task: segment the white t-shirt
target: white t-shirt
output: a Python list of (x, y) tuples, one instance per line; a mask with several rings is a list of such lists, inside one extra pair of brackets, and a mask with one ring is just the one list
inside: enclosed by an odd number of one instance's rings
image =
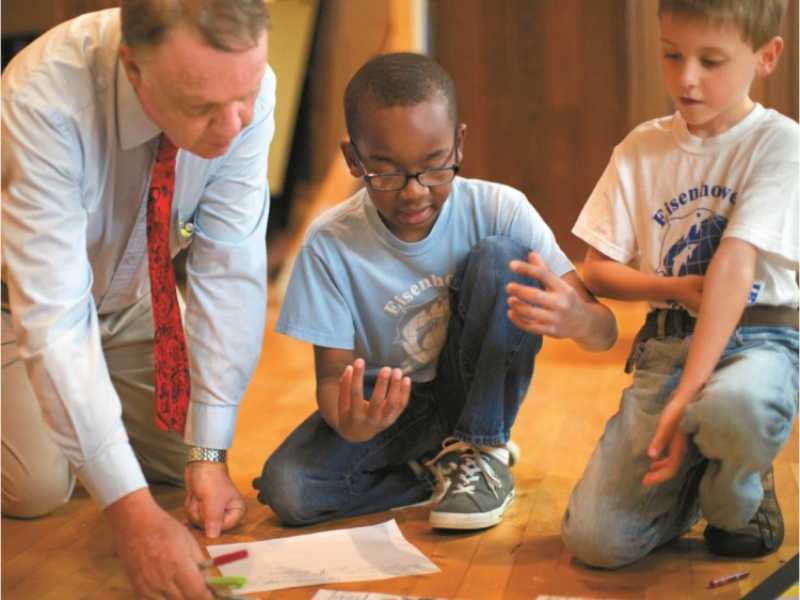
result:
[[(799, 235), (798, 228), (799, 211), (800, 129), (797, 123), (775, 111), (757, 104), (748, 116), (729, 130), (715, 137), (703, 139), (691, 135), (679, 113), (644, 123), (633, 130), (615, 149), (608, 165), (582, 211), (573, 229), (574, 234), (611, 259), (637, 268), (644, 273), (672, 276), (704, 274), (717, 247), (723, 237), (734, 237), (748, 242), (758, 249), (755, 278), (748, 303), (797, 307), (799, 293), (797, 279)], [(667, 302), (650, 302), (654, 308), (671, 307)]]
[(489, 236), (509, 237), (538, 252), (545, 263), (557, 277), (575, 269), (559, 247), (551, 231), (521, 192), (506, 185), (457, 177), (433, 228), (425, 239), (411, 243), (400, 240), (386, 228), (364, 189), (321, 215), (311, 224), (295, 264), (276, 327), (277, 331), (319, 346), (354, 350), (357, 357), (365, 358), (368, 375), (375, 375), (382, 366), (399, 367), (415, 381), (429, 381), (435, 377), (437, 358), (444, 344), (450, 312), (448, 287), (456, 270), (476, 243)]

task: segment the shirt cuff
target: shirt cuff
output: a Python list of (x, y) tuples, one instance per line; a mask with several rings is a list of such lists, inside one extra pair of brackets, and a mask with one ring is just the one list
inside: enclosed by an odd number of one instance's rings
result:
[(231, 445), (237, 417), (238, 406), (225, 406), (204, 404), (194, 401), (190, 406), (184, 438), (185, 442), (190, 445), (209, 448), (228, 449)]
[(131, 446), (126, 443), (112, 445), (87, 462), (78, 470), (77, 475), (90, 494), (103, 509), (125, 496), (138, 489), (147, 487), (147, 483)]

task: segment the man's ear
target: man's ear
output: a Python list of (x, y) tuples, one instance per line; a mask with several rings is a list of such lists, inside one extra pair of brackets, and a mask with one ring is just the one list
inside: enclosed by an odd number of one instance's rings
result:
[(364, 175), (362, 168), (359, 165), (355, 155), (351, 141), (349, 138), (345, 138), (340, 143), (340, 149), (348, 167), (350, 174), (354, 177), (359, 178)]
[(464, 123), (460, 123), (457, 128), (456, 141), (456, 161), (459, 165), (463, 162), (464, 154), (464, 149), (465, 141), (467, 130), (467, 125)]
[(130, 82), (134, 89), (138, 89), (141, 83), (141, 69), (139, 64), (135, 58), (134, 58), (132, 49), (128, 45), (124, 43), (120, 43), (118, 54), (123, 67)]
[(779, 36), (775, 36), (763, 44), (757, 51), (757, 59), (756, 72), (761, 77), (765, 77), (772, 73), (776, 67), (780, 56), (784, 47), (784, 40)]

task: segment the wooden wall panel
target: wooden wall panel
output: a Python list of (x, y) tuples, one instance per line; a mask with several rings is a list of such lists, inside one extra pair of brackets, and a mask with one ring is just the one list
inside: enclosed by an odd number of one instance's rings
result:
[[(630, 77), (628, 83), (630, 101), (628, 122), (631, 128), (639, 123), (668, 113), (673, 110), (671, 101), (663, 85), (661, 70), (661, 53), (657, 12), (658, 0), (627, 0), (628, 60)], [(785, 44), (784, 52), (774, 73), (765, 79), (755, 79), (750, 93), (753, 99), (798, 121), (798, 8), (799, 0), (790, 0), (788, 10), (782, 25), (782, 34)]]
[(574, 259), (582, 258), (585, 246), (570, 233), (574, 221), (606, 164), (613, 146), (625, 135), (627, 110), (625, 27), (625, 4), (616, 0), (508, 0), (493, 2), (486, 0), (431, 0), (432, 54), (453, 77), (458, 88), (461, 118), (468, 126), (463, 173), (467, 176), (504, 182), (522, 190), (551, 227), (563, 249)]

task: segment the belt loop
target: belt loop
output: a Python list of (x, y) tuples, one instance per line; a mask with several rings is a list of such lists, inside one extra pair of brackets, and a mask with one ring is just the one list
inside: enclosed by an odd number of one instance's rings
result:
[(666, 337), (666, 324), (667, 318), (669, 314), (668, 310), (664, 309), (658, 309), (656, 316), (656, 337), (661, 338)]

